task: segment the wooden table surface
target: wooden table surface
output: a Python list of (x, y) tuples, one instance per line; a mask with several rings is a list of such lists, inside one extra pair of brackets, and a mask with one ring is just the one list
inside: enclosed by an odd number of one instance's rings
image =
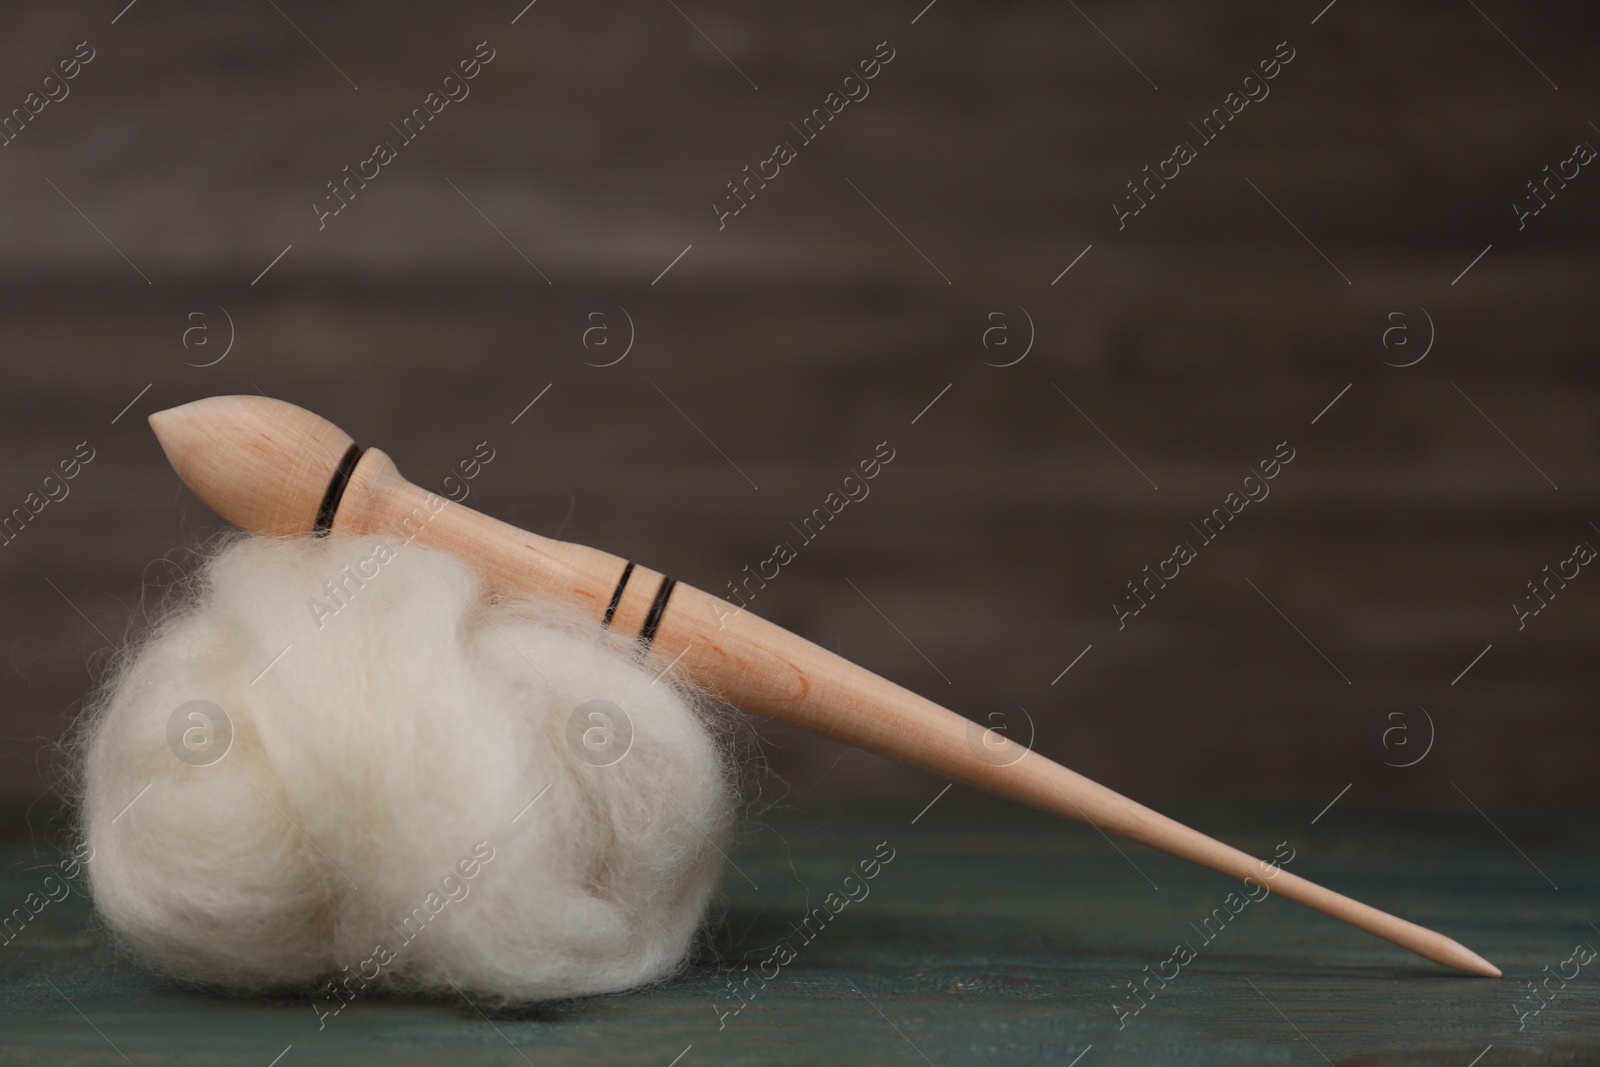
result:
[[(745, 823), (706, 945), (684, 976), (639, 993), (508, 1010), (456, 1001), (357, 1000), (320, 1028), (311, 998), (233, 999), (187, 990), (153, 977), (108, 945), (80, 892), (44, 909), (0, 954), (0, 1055), (7, 1064), (442, 1064), (938, 1064), (1200, 1064), (1537, 1065), (1600, 1063), (1600, 960), (1588, 966), (1518, 1030), (1529, 979), (1563, 969), (1576, 944), (1600, 945), (1596, 826), (1577, 822), (1448, 816), (1399, 818), (1338, 804), (1313, 825), (1314, 810), (1205, 810), (1174, 813), (1263, 856), (1285, 839), (1295, 851), (1291, 869), (1463, 940), (1506, 970), (1502, 981), (1456, 977), (1382, 942), (1274, 897), (1246, 906), (1208, 945), (1193, 929), (1234, 887), (1226, 879), (1122, 842), (1120, 856), (1095, 831), (952, 792), (914, 822), (917, 810), (768, 812)], [(57, 854), (20, 836), (4, 844), (0, 903), (19, 906)], [(791, 929), (866, 858), (894, 855), (808, 943)], [(1121, 1029), (1111, 1004), (1132, 1007), (1125, 984), (1159, 968), (1181, 941), (1198, 956)], [(734, 1015), (726, 983), (756, 969), (786, 935), (796, 955)]]

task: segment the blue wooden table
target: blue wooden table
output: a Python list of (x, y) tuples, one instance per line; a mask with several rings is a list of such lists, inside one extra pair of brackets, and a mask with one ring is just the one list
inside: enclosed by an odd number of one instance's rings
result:
[[(1600, 837), (1593, 823), (1504, 816), (1397, 816), (1342, 807), (1311, 824), (1312, 811), (1182, 811), (1193, 824), (1265, 857), (1287, 841), (1294, 871), (1459, 939), (1505, 968), (1503, 981), (1457, 977), (1378, 940), (1277, 898), (1225, 906), (1237, 884), (1178, 861), (1016, 808), (950, 798), (913, 821), (917, 811), (769, 813), (745, 823), (712, 927), (691, 968), (675, 980), (636, 993), (508, 1010), (458, 1000), (359, 1000), (320, 1025), (311, 998), (235, 999), (181, 988), (142, 971), (97, 930), (81, 890), (42, 889), (61, 856), (19, 831), (2, 848), (4, 909), (48, 900), (0, 949), (0, 1056), (5, 1064), (165, 1065), (458, 1064), (936, 1064), (1271, 1064), (1508, 1065), (1600, 1063), (1600, 958), (1583, 966), (1576, 945), (1600, 946)], [(1548, 992), (1536, 1001), (1527, 984), (1537, 979)]]

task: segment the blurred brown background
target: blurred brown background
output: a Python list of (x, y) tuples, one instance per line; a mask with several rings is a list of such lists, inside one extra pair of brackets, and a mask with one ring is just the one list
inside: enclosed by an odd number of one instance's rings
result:
[[(95, 56), (0, 154), (0, 515), (18, 506), (84, 440), (97, 458), (0, 551), (0, 789), (15, 803), (43, 797), (53, 749), (144, 595), (219, 522), (178, 484), (143, 422), (149, 412), (210, 394), (260, 391), (322, 412), (431, 488), (487, 439), (497, 456), (473, 484), (475, 506), (532, 530), (603, 547), (715, 592), (788, 539), (799, 551), (752, 609), (976, 719), (995, 714), (1067, 765), (1148, 802), (1262, 801), (1371, 807), (1556, 809), (1600, 801), (1594, 693), (1600, 577), (1587, 568), (1520, 632), (1511, 604), (1582, 540), (1600, 546), (1594, 359), (1600, 176), (1585, 168), (1519, 231), (1512, 204), (1581, 142), (1600, 145), (1594, 56), (1600, 17), (1586, 5), (1294, 3), (725, 4), (712, 2), (500, 5), (114, 2), (20, 8), (0, 14), (0, 109), (18, 107), (85, 40)], [(773, 800), (814, 805), (871, 798), (922, 804), (943, 782), (766, 725)], [(1119, 632), (1111, 605), (1284, 440), (1297, 458), (1149, 607)], [(449, 105), (320, 232), (311, 205), (348, 163), (353, 168), (483, 40), (495, 51), (463, 100)], [(1294, 60), (1123, 230), (1111, 208), (1146, 164), (1157, 164), (1285, 41)], [(884, 440), (897, 457), (813, 544), (800, 546), (796, 525)], [(810, 145), (792, 129), (886, 40), (895, 57)], [(720, 231), (713, 205), (782, 140), (799, 155)]]

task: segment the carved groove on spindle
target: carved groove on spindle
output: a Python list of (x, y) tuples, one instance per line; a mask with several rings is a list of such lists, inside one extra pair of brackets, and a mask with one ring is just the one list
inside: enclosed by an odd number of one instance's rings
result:
[(640, 632), (640, 639), (644, 648), (648, 649), (653, 643), (669, 600), (677, 581), (664, 575)]
[(624, 592), (635, 566), (634, 562), (629, 561), (623, 571), (611, 598), (602, 620), (602, 626), (609, 628), (622, 598)]
[(326, 493), (319, 508), (313, 529), (314, 536), (325, 537), (330, 533), (336, 513), (350, 479), (363, 454), (363, 450), (358, 444), (352, 443), (340, 461), (331, 479)]

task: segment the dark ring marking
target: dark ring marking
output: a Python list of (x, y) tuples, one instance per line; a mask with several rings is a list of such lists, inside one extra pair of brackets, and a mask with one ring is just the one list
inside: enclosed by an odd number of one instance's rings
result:
[(315, 536), (321, 537), (329, 535), (336, 513), (351, 476), (363, 453), (361, 447), (352, 443), (337, 466), (317, 514), (313, 531)]
[(635, 565), (632, 561), (629, 561), (622, 572), (620, 579), (613, 593), (603, 618), (602, 623), (603, 627), (609, 628)]
[(672, 592), (676, 584), (676, 580), (664, 575), (640, 632), (640, 639), (646, 650), (650, 647), (655, 637)]

